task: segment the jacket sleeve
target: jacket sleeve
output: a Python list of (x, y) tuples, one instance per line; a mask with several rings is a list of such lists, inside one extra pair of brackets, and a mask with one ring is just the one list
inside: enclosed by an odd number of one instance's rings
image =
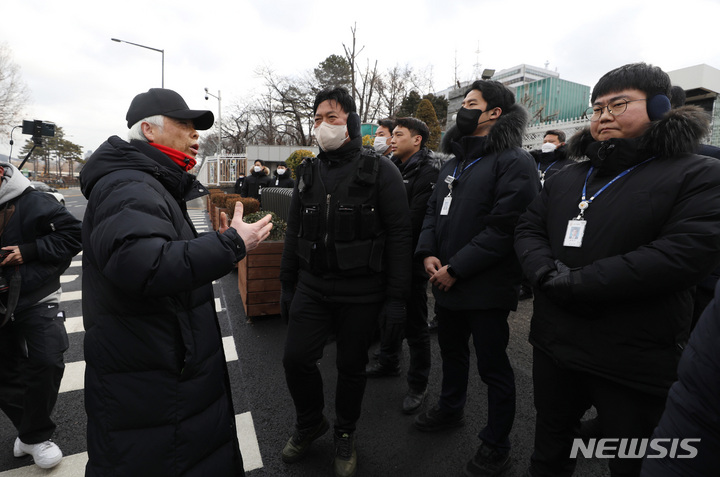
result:
[(575, 298), (593, 300), (602, 300), (614, 298), (627, 298), (686, 289), (696, 284), (712, 272), (720, 261), (720, 183), (720, 165), (692, 179), (686, 178), (670, 212), (655, 240), (630, 252), (597, 260), (579, 269), (570, 291)]
[[(440, 187), (435, 186), (433, 189), (427, 202), (419, 238), (414, 254), (415, 258), (419, 259), (423, 259), (430, 256), (437, 256), (436, 232), (435, 232), (437, 216), (436, 210), (439, 192)], [(443, 177), (441, 171), (438, 177)]]
[(395, 165), (385, 158), (380, 158), (380, 163), (378, 195), (378, 208), (381, 222), (386, 234), (386, 239), (384, 253), (387, 289), (387, 298), (406, 299), (410, 290), (412, 258), (412, 237), (409, 208), (406, 191), (401, 174)]
[(495, 172), (496, 184), (493, 205), (489, 213), (485, 218), (485, 228), (448, 260), (459, 277), (463, 277), (475, 275), (505, 259), (514, 252), (513, 245), (515, 228), (519, 217), (538, 193), (540, 189), (539, 179), (535, 170), (532, 158), (526, 152), (514, 153), (498, 159)]
[[(27, 212), (29, 216), (21, 218), (24, 239), (24, 243), (18, 244), (24, 263), (20, 267), (20, 272), (22, 279), (21, 293), (25, 294), (40, 288), (58, 278), (66, 270), (70, 263), (70, 259), (82, 249), (81, 240), (81, 222), (72, 215), (68, 210), (49, 195), (39, 192), (32, 192), (26, 196), (21, 197), (24, 206), (23, 215)], [(27, 234), (30, 230), (35, 232), (31, 235)]]
[(554, 259), (547, 232), (546, 220), (547, 216), (548, 195), (553, 183), (548, 182), (537, 197), (531, 203), (525, 213), (521, 215), (516, 228), (515, 237), (515, 250), (521, 264), (524, 273), (533, 284), (537, 285), (539, 280), (548, 272), (555, 269)]
[(298, 188), (294, 187), (288, 214), (286, 233), (281, 263), (280, 281), (284, 284), (294, 287), (298, 279), (299, 263), (299, 259), (296, 252), (297, 251), (298, 237), (301, 219), (301, 205), (298, 193)]
[(104, 188), (94, 199), (96, 204), (90, 218), (86, 215), (86, 220), (91, 220), (89, 238), (92, 257), (101, 273), (121, 290), (148, 296), (167, 296), (191, 290), (226, 275), (245, 254), (244, 244), (233, 227), (225, 233), (209, 233), (191, 240), (177, 240), (179, 233), (177, 228), (185, 224), (174, 224), (173, 212), (161, 193), (148, 183), (139, 181), (120, 181)]
[(414, 244), (418, 240), (422, 227), (428, 205), (428, 201), (432, 194), (439, 172), (436, 168), (430, 166), (425, 168), (421, 174), (415, 179), (414, 186), (411, 192), (410, 201), (410, 217)]

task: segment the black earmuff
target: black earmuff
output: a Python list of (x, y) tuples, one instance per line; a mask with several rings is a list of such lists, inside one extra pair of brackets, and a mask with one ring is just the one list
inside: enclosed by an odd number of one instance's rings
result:
[(667, 95), (662, 94), (658, 94), (648, 99), (646, 103), (647, 107), (647, 113), (650, 120), (653, 121), (661, 119), (667, 112), (671, 110), (671, 104), (670, 100)]
[(360, 116), (355, 112), (349, 112), (347, 120), (347, 125), (348, 135), (351, 140), (361, 136), (361, 125)]

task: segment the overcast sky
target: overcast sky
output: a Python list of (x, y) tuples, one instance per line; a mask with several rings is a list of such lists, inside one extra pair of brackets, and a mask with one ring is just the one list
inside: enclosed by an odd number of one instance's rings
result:
[[(110, 135), (126, 136), (125, 113), (134, 95), (161, 84), (161, 53), (109, 40), (113, 37), (165, 50), (165, 87), (178, 91), (193, 109), (211, 109), (217, 116), (218, 102), (214, 98), (204, 101), (204, 86), (216, 95), (221, 90), (223, 113), (229, 116), (232, 104), (262, 92), (262, 80), (255, 74), (259, 67), (270, 67), (279, 75), (292, 75), (313, 69), (330, 54), (343, 54), (343, 44), (351, 44), (351, 27), (357, 23), (357, 48), (364, 47), (359, 59), (360, 68), (377, 59), (381, 72), (399, 64), (430, 72), (436, 90), (443, 90), (454, 82), (456, 61), (460, 80), (470, 80), (476, 67), (500, 70), (523, 63), (557, 70), (563, 79), (592, 86), (603, 73), (623, 64), (644, 60), (668, 71), (704, 63), (720, 69), (720, 45), (716, 31), (720, 10), (719, 0), (650, 1), (630, 0), (580, 1), (496, 0), (397, 0), (385, 2), (357, 2), (318, 0), (207, 0), (199, 2), (66, 0), (61, 2), (27, 0), (3, 2), (0, 41), (9, 47), (32, 97), (23, 119), (43, 119), (63, 127), (68, 139), (92, 151)], [(13, 158), (27, 137), (21, 135), (16, 131)], [(0, 153), (9, 153), (9, 137), (0, 137)]]

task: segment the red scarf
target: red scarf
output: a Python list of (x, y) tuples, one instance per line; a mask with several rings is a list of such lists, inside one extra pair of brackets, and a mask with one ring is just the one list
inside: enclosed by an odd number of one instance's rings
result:
[(155, 143), (149, 143), (149, 144), (165, 154), (185, 171), (190, 171), (196, 164), (196, 160), (175, 149), (171, 148)]

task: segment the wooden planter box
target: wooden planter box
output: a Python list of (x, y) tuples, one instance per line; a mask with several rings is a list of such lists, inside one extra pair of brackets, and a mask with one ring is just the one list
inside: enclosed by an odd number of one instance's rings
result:
[(281, 258), (284, 245), (284, 241), (266, 242), (262, 243), (255, 249), (248, 253), (244, 259), (238, 263), (238, 286), (245, 312), (248, 317), (280, 314), (280, 294), (281, 286), (279, 278)]

